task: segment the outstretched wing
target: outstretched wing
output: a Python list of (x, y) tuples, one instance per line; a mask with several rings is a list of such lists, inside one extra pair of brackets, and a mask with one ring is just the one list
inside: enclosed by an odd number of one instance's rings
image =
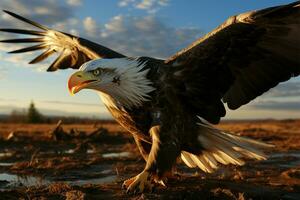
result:
[(213, 123), (217, 123), (221, 117), (225, 115), (225, 110), (221, 100), (226, 103), (230, 109), (236, 109), (272, 88), (280, 82), (285, 81), (300, 74), (300, 0), (291, 4), (269, 8), (258, 11), (254, 11), (231, 17), (224, 23), (207, 35), (192, 44), (192, 45), (166, 60), (166, 64), (171, 64), (177, 68), (175, 75), (176, 81), (181, 80), (179, 93), (190, 106), (190, 110)]
[(39, 29), (41, 30), (37, 30), (9, 29), (0, 29), (0, 31), (5, 32), (20, 34), (31, 35), (37, 37), (31, 38), (2, 40), (0, 42), (9, 43), (37, 43), (36, 45), (13, 51), (8, 53), (22, 53), (39, 50), (45, 50), (44, 52), (28, 63), (33, 64), (43, 61), (51, 55), (57, 52), (59, 55), (56, 59), (50, 66), (46, 71), (54, 71), (58, 69), (62, 69), (71, 68), (78, 69), (81, 65), (89, 60), (99, 58), (119, 58), (125, 56), (108, 48), (85, 39), (71, 35), (72, 34), (65, 33), (51, 29), (9, 11), (3, 11), (8, 14)]

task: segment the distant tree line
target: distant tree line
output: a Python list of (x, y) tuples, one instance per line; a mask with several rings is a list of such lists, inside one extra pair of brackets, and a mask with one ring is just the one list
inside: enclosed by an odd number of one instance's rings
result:
[(29, 123), (44, 123), (46, 118), (37, 110), (33, 101), (30, 104), (26, 112), (26, 110), (19, 111), (17, 110), (13, 110), (10, 115), (9, 115), (6, 117), (2, 117), (2, 121), (12, 122)]
[(82, 124), (87, 124), (103, 122), (107, 122), (109, 123), (113, 121), (111, 120), (103, 120), (92, 118), (88, 118), (60, 116), (48, 116), (41, 114), (35, 106), (34, 102), (31, 102), (28, 109), (19, 111), (20, 110), (14, 110), (8, 115), (0, 115), (0, 122), (11, 123), (57, 123), (57, 121), (62, 120), (64, 124), (71, 124), (75, 123)]

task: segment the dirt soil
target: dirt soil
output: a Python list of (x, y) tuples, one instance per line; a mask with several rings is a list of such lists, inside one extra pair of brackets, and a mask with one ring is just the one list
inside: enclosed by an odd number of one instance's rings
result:
[(268, 151), (269, 159), (265, 161), (255, 161), (249, 160), (246, 165), (239, 167), (230, 165), (222, 167), (213, 174), (206, 174), (196, 169), (190, 169), (179, 163), (174, 176), (168, 179), (167, 187), (159, 186), (152, 192), (136, 195), (127, 195), (121, 187), (123, 181), (137, 174), (143, 169), (144, 163), (130, 135), (117, 125), (113, 123), (82, 125), (78, 124), (68, 125), (58, 125), (0, 124), (0, 199), (66, 199), (70, 200), (91, 199), (200, 199), (290, 199), (300, 200), (300, 120), (270, 121), (223, 122), (219, 128), (241, 135), (267, 142), (277, 146)]

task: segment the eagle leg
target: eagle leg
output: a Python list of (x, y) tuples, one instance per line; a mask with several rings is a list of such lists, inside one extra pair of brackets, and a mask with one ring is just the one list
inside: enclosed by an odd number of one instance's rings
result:
[(142, 172), (133, 178), (129, 179), (124, 182), (123, 186), (127, 188), (127, 193), (141, 193), (145, 191), (151, 191), (153, 188), (153, 182), (160, 184), (165, 186), (164, 181), (163, 182), (166, 173), (171, 171), (172, 167), (180, 153), (180, 147), (177, 141), (171, 137), (170, 131), (159, 125), (153, 126), (150, 130), (150, 134), (152, 138), (152, 143), (151, 150), (149, 154), (145, 168)]
[(142, 156), (147, 163), (147, 161), (151, 148), (151, 144), (148, 143), (142, 140), (137, 136), (134, 136), (134, 139), (139, 150)]

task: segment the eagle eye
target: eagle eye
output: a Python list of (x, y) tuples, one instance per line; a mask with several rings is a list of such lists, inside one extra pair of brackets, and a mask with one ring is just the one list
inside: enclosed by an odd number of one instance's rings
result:
[(101, 72), (100, 69), (95, 69), (97, 70), (93, 70), (92, 72), (94, 76), (96, 76), (100, 75)]

